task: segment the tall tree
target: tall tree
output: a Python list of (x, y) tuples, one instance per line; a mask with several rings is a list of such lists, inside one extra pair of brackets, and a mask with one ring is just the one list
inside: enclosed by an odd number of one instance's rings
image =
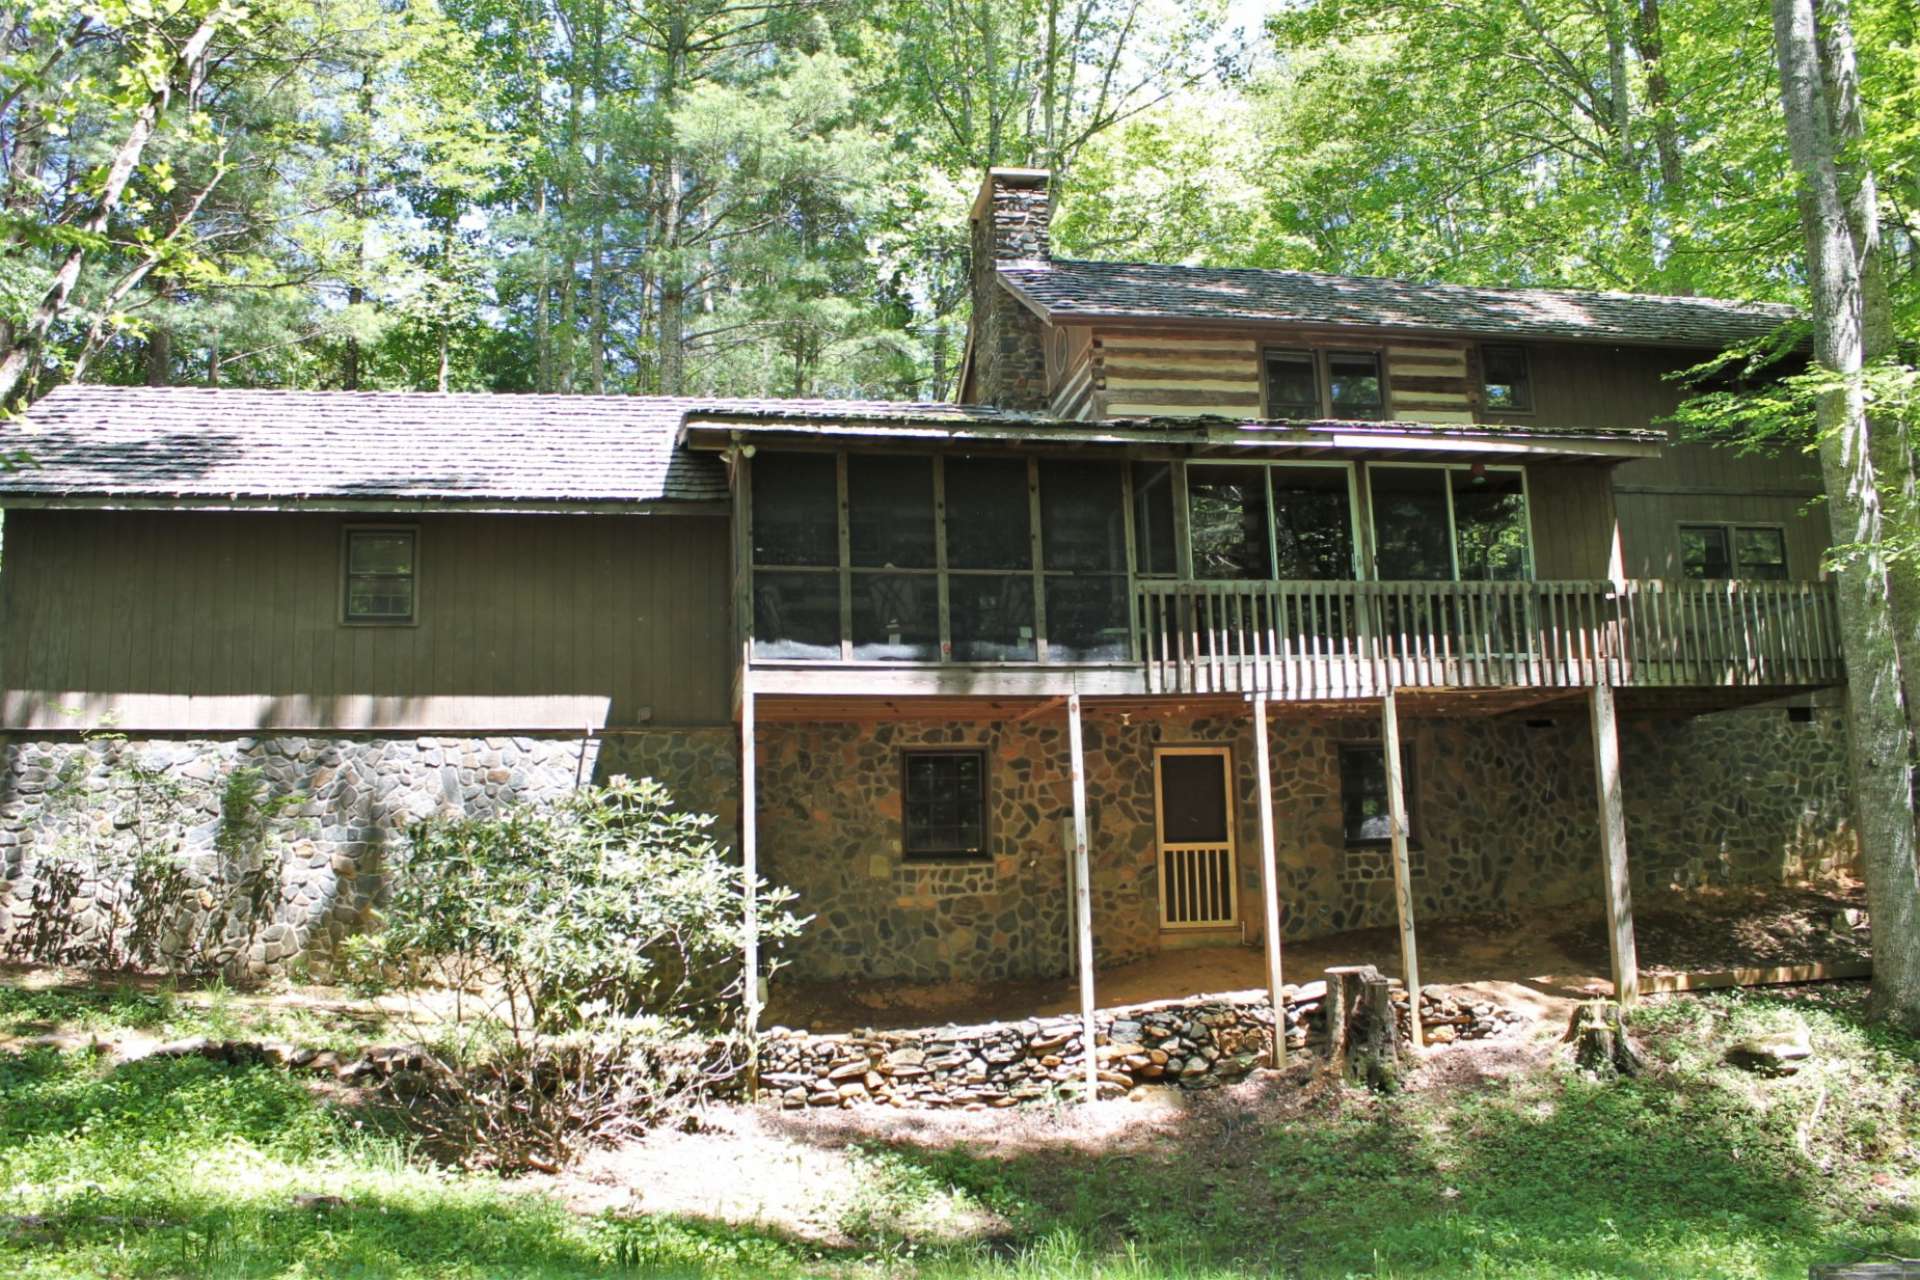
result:
[(1913, 573), (1890, 567), (1884, 545), (1888, 528), (1883, 493), (1910, 487), (1911, 446), (1870, 412), (1864, 372), (1892, 344), (1891, 310), (1881, 272), (1877, 188), (1863, 146), (1866, 134), (1849, 0), (1771, 0), (1786, 133), (1797, 177), (1813, 317), (1815, 358), (1835, 379), (1818, 399), (1819, 452), (1835, 534), (1853, 546), (1837, 572), (1841, 628), (1849, 679), (1847, 695), (1851, 774), (1874, 932), (1874, 1004), (1881, 1015), (1915, 1030), (1920, 1026), (1920, 807), (1916, 802), (1917, 747), (1915, 685), (1920, 652)]

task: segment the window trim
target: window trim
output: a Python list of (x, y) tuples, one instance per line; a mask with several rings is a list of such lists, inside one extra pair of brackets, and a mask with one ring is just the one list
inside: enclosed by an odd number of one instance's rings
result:
[[(1532, 365), (1530, 352), (1525, 344), (1515, 343), (1480, 343), (1477, 349), (1479, 360), (1478, 394), (1481, 408), (1488, 414), (1523, 416), (1534, 416), (1537, 412), (1537, 398), (1534, 393)], [(1487, 351), (1496, 349), (1512, 351), (1518, 354), (1522, 362), (1527, 381), (1528, 401), (1525, 407), (1494, 406), (1488, 403), (1486, 393), (1488, 383), (1487, 362)]]
[[(1788, 525), (1783, 522), (1759, 520), (1732, 521), (1707, 519), (1681, 519), (1674, 522), (1675, 567), (1678, 581), (1687, 582), (1732, 581), (1768, 581), (1791, 582), (1799, 580), (1794, 575)], [(1685, 572), (1683, 531), (1690, 528), (1716, 528), (1725, 532), (1729, 566), (1733, 573), (1727, 579), (1693, 578)], [(1753, 578), (1742, 575), (1738, 555), (1738, 532), (1746, 529), (1774, 531), (1780, 533), (1783, 576), (1778, 579)]]
[[(994, 860), (993, 806), (991, 802), (992, 777), (990, 770), (990, 753), (985, 746), (956, 746), (903, 747), (900, 752), (900, 798), (899, 857), (904, 864), (960, 865), (990, 863)], [(979, 761), (981, 848), (977, 851), (955, 850), (916, 852), (909, 847), (907, 810), (908, 798), (908, 776), (911, 760), (917, 757), (936, 757), (955, 758), (971, 756)]]
[[(1335, 768), (1342, 828), (1343, 847), (1347, 849), (1378, 849), (1392, 846), (1392, 836), (1377, 838), (1355, 838), (1348, 832), (1346, 816), (1346, 798), (1344, 782), (1344, 761), (1349, 752), (1366, 752), (1385, 770), (1384, 740), (1378, 739), (1350, 739), (1337, 742)], [(1409, 851), (1421, 847), (1420, 828), (1419, 778), (1416, 743), (1403, 737), (1401, 742), (1402, 768), (1402, 794), (1407, 826), (1406, 840)]]
[[(1417, 469), (1451, 471), (1471, 471), (1475, 463), (1444, 463), (1409, 461), (1368, 463), (1366, 491), (1368, 526), (1367, 570), (1371, 581), (1388, 581), (1378, 575), (1378, 548), (1377, 509), (1372, 489), (1372, 477), (1375, 470)], [(1527, 525), (1527, 573), (1520, 581), (1537, 582), (1537, 547), (1529, 469), (1525, 464), (1485, 463), (1487, 472), (1518, 472), (1521, 478)], [(1458, 533), (1452, 484), (1445, 485), (1452, 576), (1448, 581), (1460, 584)]]
[[(1324, 421), (1369, 421), (1390, 422), (1395, 420), (1391, 389), (1391, 368), (1386, 345), (1348, 342), (1273, 342), (1260, 344), (1257, 353), (1263, 421), (1291, 421), (1274, 417), (1270, 380), (1267, 375), (1268, 354), (1306, 354), (1312, 362), (1319, 418)], [(1376, 419), (1336, 419), (1332, 407), (1329, 356), (1362, 355), (1372, 357), (1378, 364), (1381, 392), (1381, 416)]]
[[(1267, 576), (1253, 581), (1277, 581), (1277, 539), (1275, 534), (1272, 471), (1277, 468), (1339, 468), (1346, 472), (1352, 578), (1333, 581), (1364, 581), (1367, 557), (1361, 544), (1365, 532), (1361, 519), (1358, 471), (1355, 460), (1327, 459), (1239, 459), (1209, 458), (1186, 461), (1175, 498), (1184, 507), (1183, 524), (1186, 541), (1185, 555), (1190, 567), (1192, 555), (1191, 477), (1196, 469), (1219, 468), (1258, 468), (1263, 472), (1264, 498), (1266, 508)], [(1202, 582), (1189, 571), (1185, 580)]]
[[(420, 626), (422, 568), (420, 526), (416, 523), (343, 523), (340, 533), (337, 613), (338, 625), (349, 627), (394, 628)], [(363, 533), (406, 533), (412, 540), (411, 608), (407, 617), (355, 617), (350, 614), (351, 549), (354, 536)]]

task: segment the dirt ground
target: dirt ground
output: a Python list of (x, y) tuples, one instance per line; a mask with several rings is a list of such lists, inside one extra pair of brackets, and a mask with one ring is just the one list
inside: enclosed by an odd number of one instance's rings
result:
[[(1667, 894), (1635, 904), (1635, 930), (1641, 970), (1653, 974), (1868, 958), (1867, 930), (1833, 927), (1846, 911), (1864, 912), (1864, 886), (1848, 881), (1814, 885), (1745, 889), (1709, 889)], [(1544, 916), (1488, 915), (1416, 922), (1421, 982), (1471, 988), (1519, 1012), (1562, 1018), (1571, 1001), (1611, 992), (1604, 912), (1598, 903), (1555, 908)], [(766, 1022), (826, 1033), (872, 1027), (901, 1029), (1068, 1013), (1079, 1009), (1078, 985), (1070, 978), (928, 984), (895, 982), (783, 983), (776, 976)], [(1254, 946), (1230, 946), (1171, 951), (1096, 974), (1097, 1000), (1105, 1008), (1194, 995), (1265, 989), (1264, 953)], [(1285, 946), (1282, 969), (1290, 982), (1309, 982), (1334, 965), (1373, 964), (1395, 975), (1400, 971), (1399, 936), (1395, 927), (1353, 931)]]
[[(529, 1179), (527, 1185), (555, 1191), (577, 1210), (670, 1214), (735, 1224), (748, 1223), (830, 1248), (847, 1245), (846, 1227), (871, 1195), (873, 1154), (902, 1146), (922, 1153), (955, 1150), (1010, 1160), (1031, 1155), (1054, 1161), (1135, 1155), (1159, 1158), (1171, 1150), (1206, 1149), (1206, 1164), (1223, 1171), (1251, 1166), (1261, 1134), (1278, 1124), (1340, 1104), (1341, 1085), (1320, 1073), (1317, 1058), (1281, 1071), (1261, 1070), (1235, 1084), (1200, 1093), (1168, 1088), (1139, 1088), (1128, 1098), (1083, 1105), (1033, 1106), (990, 1111), (865, 1109), (787, 1111), (744, 1105), (715, 1106), (702, 1114), (698, 1133), (658, 1132), (616, 1149), (596, 1151), (561, 1176)], [(1514, 1027), (1495, 1039), (1457, 1044), (1431, 1054), (1406, 1085), (1412, 1091), (1455, 1091), (1537, 1070), (1555, 1051), (1560, 1027), (1543, 1023)], [(1004, 1226), (976, 1203), (944, 1202), (937, 1197), (916, 1207), (921, 1220), (894, 1225), (922, 1240), (992, 1240)]]

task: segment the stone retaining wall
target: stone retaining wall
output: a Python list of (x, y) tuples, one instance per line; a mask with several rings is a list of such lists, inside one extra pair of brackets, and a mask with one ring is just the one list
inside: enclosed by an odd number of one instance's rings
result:
[[(870, 1031), (825, 1036), (776, 1027), (767, 1032), (762, 1051), (761, 1088), (784, 1108), (878, 1106), (980, 1109), (1006, 1107), (1085, 1090), (1084, 1030), (1079, 1015), (1060, 1016), (913, 1031)], [(1234, 994), (1158, 1002), (1096, 1012), (1096, 1053), (1101, 1097), (1117, 1097), (1146, 1084), (1206, 1090), (1236, 1080), (1269, 1061), (1273, 1031), (1272, 1007), (1263, 995)], [(1430, 986), (1422, 991), (1424, 1038), (1430, 1046), (1485, 1038), (1520, 1019), (1489, 1001), (1458, 997)], [(1283, 988), (1289, 1053), (1325, 1043), (1324, 981)], [(1393, 992), (1404, 1042), (1411, 1034), (1404, 990), (1395, 982)]]
[[(162, 941), (181, 939), (200, 927), (213, 903), (204, 888), (215, 867), (223, 785), (237, 768), (258, 768), (269, 795), (301, 797), (274, 825), (286, 857), (279, 892), (238, 969), (254, 978), (298, 962), (316, 977), (325, 978), (333, 949), (343, 937), (366, 928), (384, 895), (387, 863), (404, 855), (406, 826), (430, 814), (493, 814), (515, 803), (555, 798), (584, 779), (599, 780), (618, 774), (653, 777), (667, 785), (681, 806), (718, 815), (722, 840), (729, 840), (738, 818), (737, 756), (731, 729), (658, 729), (603, 737), (499, 736), (348, 737), (287, 735), (192, 739), (43, 738), (0, 741), (0, 944), (31, 924), (38, 869), (50, 854), (83, 866), (124, 861), (142, 816), (162, 807), (175, 833), (156, 832), (152, 847), (182, 862), (189, 875), (175, 913), (165, 922)], [(74, 937), (99, 928), (126, 886), (83, 877), (69, 903)]]

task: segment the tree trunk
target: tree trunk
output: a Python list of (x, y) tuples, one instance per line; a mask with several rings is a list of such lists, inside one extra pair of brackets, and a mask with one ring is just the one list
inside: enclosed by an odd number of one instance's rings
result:
[[(134, 114), (127, 133), (115, 151), (93, 209), (81, 227), (90, 239), (104, 233), (118, 208), (122, 194), (172, 97), (178, 80), (183, 80), (189, 99), (193, 98), (204, 75), (204, 58), (209, 45), (230, 15), (223, 6), (207, 16), (182, 46), (159, 84), (150, 87), (149, 95)], [(0, 406), (10, 404), (46, 334), (64, 312), (85, 259), (84, 241), (73, 244), (25, 327), (13, 336), (12, 343), (0, 359)]]
[[(660, 204), (659, 253), (659, 310), (657, 333), (660, 395), (682, 395), (685, 390), (684, 353), (684, 315), (687, 296), (680, 258), (684, 214), (684, 176), (677, 141), (670, 133), (665, 142), (668, 152)], [(664, 110), (670, 114), (686, 69), (688, 35), (684, 11), (676, 8), (668, 34), (661, 96)]]
[[(1341, 1071), (1348, 1081), (1384, 1092), (1396, 1091), (1400, 1082), (1401, 1064), (1397, 1015), (1392, 1001), (1390, 982), (1372, 966), (1337, 966), (1326, 971), (1325, 1015), (1327, 1020), (1329, 1067)], [(1284, 1034), (1283, 1025), (1276, 1030)]]
[(1874, 937), (1873, 1007), (1880, 1017), (1920, 1030), (1920, 865), (1916, 861), (1916, 824), (1910, 710), (1905, 704), (1900, 648), (1888, 602), (1893, 586), (1881, 547), (1884, 518), (1871, 429), (1860, 373), (1866, 360), (1877, 253), (1876, 226), (1871, 216), (1855, 223), (1852, 204), (1872, 205), (1872, 179), (1859, 156), (1857, 94), (1851, 82), (1851, 37), (1845, 0), (1771, 0), (1789, 150), (1797, 173), (1812, 292), (1816, 360), (1848, 381), (1823, 395), (1818, 407), (1819, 451), (1835, 539), (1861, 548), (1836, 571), (1841, 636), (1848, 674), (1847, 709), (1852, 791)]
[(1605, 1078), (1639, 1075), (1645, 1068), (1645, 1059), (1628, 1034), (1620, 1004), (1607, 1000), (1591, 1000), (1576, 1006), (1562, 1042), (1574, 1044), (1575, 1063), (1580, 1069)]
[[(1665, 71), (1664, 41), (1661, 29), (1660, 0), (1639, 0), (1636, 39), (1644, 68), (1647, 104), (1659, 172), (1659, 189), (1656, 205), (1666, 215), (1657, 233), (1668, 238), (1668, 253), (1673, 254), (1681, 237), (1675, 230), (1686, 192), (1684, 161), (1676, 128), (1671, 87)], [(1677, 262), (1682, 275), (1668, 286), (1674, 293), (1692, 295), (1691, 264), (1683, 254)]]

